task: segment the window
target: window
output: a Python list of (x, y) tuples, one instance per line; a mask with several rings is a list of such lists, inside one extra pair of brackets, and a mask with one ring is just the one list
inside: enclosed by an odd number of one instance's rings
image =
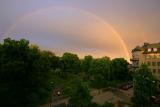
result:
[(156, 69), (153, 69), (153, 73), (156, 73)]
[(151, 52), (151, 48), (150, 49), (149, 47), (148, 52)]
[(152, 66), (156, 66), (156, 63), (154, 62), (152, 62)]
[(153, 51), (156, 52), (157, 52), (157, 48), (154, 48)]
[(157, 65), (160, 66), (160, 62), (157, 62)]

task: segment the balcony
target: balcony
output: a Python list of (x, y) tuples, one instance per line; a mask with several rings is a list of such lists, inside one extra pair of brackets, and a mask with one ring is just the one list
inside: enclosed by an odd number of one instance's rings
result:
[(131, 58), (130, 61), (139, 61), (139, 58)]

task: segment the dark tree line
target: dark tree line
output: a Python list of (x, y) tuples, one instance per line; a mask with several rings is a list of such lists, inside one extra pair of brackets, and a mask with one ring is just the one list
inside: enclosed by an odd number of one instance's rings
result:
[(94, 87), (98, 88), (102, 88), (110, 85), (112, 81), (127, 81), (131, 80), (131, 75), (128, 70), (128, 62), (123, 58), (116, 58), (112, 60), (108, 57), (105, 57), (94, 59), (90, 56), (86, 56), (82, 61), (82, 65), (83, 71), (85, 71), (88, 76), (89, 80), (91, 80)]
[[(30, 45), (28, 41), (24, 39), (18, 40), (13, 40), (8, 38), (3, 41), (0, 45), (0, 96), (1, 106), (6, 107), (36, 107), (41, 104), (46, 102), (53, 87), (51, 87), (51, 83), (54, 80), (53, 75), (57, 72), (60, 74), (61, 78), (66, 78), (68, 75), (73, 74), (77, 75), (82, 72), (87, 76), (87, 80), (90, 81), (93, 86), (99, 88), (108, 86), (111, 81), (116, 80), (124, 81), (126, 80), (130, 80), (130, 75), (127, 67), (128, 63), (125, 59), (121, 58), (116, 58), (112, 60), (108, 57), (96, 58), (91, 57), (93, 56), (86, 56), (81, 60), (76, 54), (68, 53), (69, 52), (64, 53), (62, 57), (57, 57), (54, 53), (47, 51), (43, 51), (38, 48), (38, 46)], [(81, 90), (88, 94), (88, 91), (82, 89), (87, 87), (82, 85), (76, 86), (82, 88), (77, 90), (77, 91)], [(86, 101), (91, 99), (89, 96)], [(78, 93), (73, 93), (74, 96)]]
[(51, 75), (51, 71), (55, 69), (58, 66), (59, 60), (55, 55), (49, 52), (43, 51), (42, 51), (36, 46), (31, 46), (29, 45), (29, 41), (22, 39), (19, 41), (9, 39), (11, 38), (6, 38), (8, 39), (5, 39), (3, 44), (0, 44), (0, 98), (1, 106), (4, 107), (35, 107), (40, 104), (46, 101), (49, 95), (49, 93), (51, 89), (50, 85)]

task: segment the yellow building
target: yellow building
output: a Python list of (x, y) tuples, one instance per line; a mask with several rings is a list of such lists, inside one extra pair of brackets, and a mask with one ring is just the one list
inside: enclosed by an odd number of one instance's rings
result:
[(131, 60), (132, 62), (132, 66), (133, 70), (135, 70), (142, 64), (147, 64), (150, 70), (155, 77), (159, 80), (160, 80), (160, 43), (154, 43), (152, 44), (148, 43), (144, 43), (144, 45), (143, 46), (139, 46), (135, 47), (132, 51), (132, 56)]

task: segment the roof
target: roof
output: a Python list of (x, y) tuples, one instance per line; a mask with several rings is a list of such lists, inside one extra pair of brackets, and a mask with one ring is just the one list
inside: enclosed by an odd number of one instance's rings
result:
[[(144, 43), (144, 45), (140, 47), (141, 46), (136, 46), (132, 51), (132, 52), (141, 51), (145, 51), (142, 53), (146, 54), (151, 53), (160, 53), (160, 42), (158, 43), (151, 43), (153, 44), (148, 43)], [(154, 51), (154, 48), (158, 49), (156, 50), (158, 51)], [(148, 51), (148, 49), (151, 49), (151, 51)]]
[(137, 46), (132, 50), (132, 52), (139, 51), (143, 51), (145, 49), (141, 48), (143, 47)]
[(150, 48), (160, 48), (160, 43), (155, 43), (147, 45), (149, 49)]

